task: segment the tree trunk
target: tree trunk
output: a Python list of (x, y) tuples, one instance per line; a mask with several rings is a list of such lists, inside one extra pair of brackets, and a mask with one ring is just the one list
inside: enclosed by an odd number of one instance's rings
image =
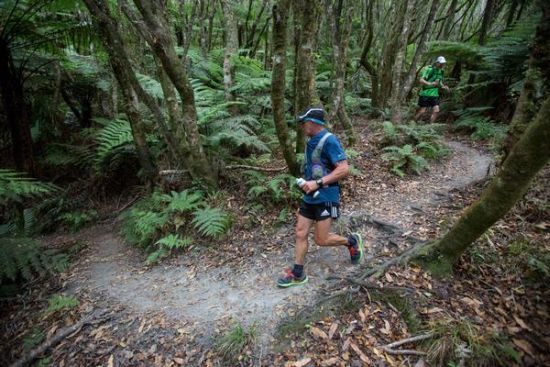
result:
[(386, 107), (390, 98), (393, 85), (396, 56), (398, 49), (398, 45), (403, 26), (405, 19), (407, 16), (406, 12), (408, 1), (400, 2), (395, 2), (398, 4), (393, 3), (390, 12), (395, 11), (397, 14), (393, 17), (394, 21), (390, 33), (385, 41), (382, 53), (382, 57), (378, 67), (380, 78), (379, 101), (381, 108)]
[(285, 117), (284, 101), (285, 93), (286, 55), (287, 37), (288, 9), (290, 4), (290, 0), (279, 0), (273, 7), (273, 35), (272, 44), (273, 64), (271, 90), (271, 96), (274, 122), (278, 139), (282, 150), (285, 161), (291, 173), (296, 176), (300, 175), (295, 153), (291, 142)]
[(31, 133), (31, 117), (29, 114), (29, 108), (25, 100), (22, 82), (17, 76), (18, 73), (14, 65), (11, 51), (5, 40), (0, 37), (0, 92), (2, 96), (2, 100), (10, 132), (14, 162), (18, 171), (25, 172), (32, 176), (36, 176), (36, 170)]
[[(318, 15), (320, 12), (320, 6), (316, 1), (310, 0), (297, 0), (293, 2), (294, 8), (294, 15), (300, 28), (300, 32), (297, 36), (298, 40), (296, 60), (295, 110), (299, 113), (308, 107), (317, 104), (321, 104), (315, 89), (315, 61), (313, 53), (314, 49), (315, 37), (317, 33), (318, 19)], [(301, 129), (297, 126), (297, 133), (296, 152), (301, 154), (304, 150), (304, 137)]]
[(407, 45), (407, 40), (412, 20), (412, 13), (414, 6), (414, 0), (407, 0), (403, 6), (405, 8), (403, 16), (403, 24), (400, 35), (398, 38), (396, 55), (392, 75), (391, 101), (390, 105), (392, 110), (391, 117), (393, 123), (400, 123), (402, 118), (401, 113), (401, 103), (400, 99), (402, 94), (401, 91), (401, 76), (404, 64)]
[(487, 1), (483, 15), (482, 23), (479, 36), (479, 45), (485, 45), (486, 41), (486, 38), (488, 34), (493, 17), (494, 0), (487, 0)]
[[(449, 40), (449, 39), (454, 22), (454, 21), (458, 0), (451, 0), (443, 25), (442, 36), (441, 38), (444, 40)], [(432, 2), (432, 6), (433, 8), (433, 4)]]
[(511, 26), (514, 20), (515, 11), (516, 11), (518, 3), (518, 0), (512, 0), (509, 10), (507, 18), (506, 25), (507, 28)]
[(146, 0), (133, 0), (143, 17), (144, 23), (150, 34), (149, 40), (152, 41), (151, 47), (155, 55), (160, 61), (165, 71), (177, 90), (181, 100), (183, 126), (186, 133), (187, 142), (190, 149), (189, 163), (193, 165), (190, 167), (190, 174), (195, 178), (199, 178), (205, 180), (208, 185), (213, 187), (217, 187), (217, 169), (210, 164), (203, 149), (197, 123), (197, 117), (193, 90), (190, 85), (183, 63), (179, 59), (174, 48), (174, 44), (167, 26), (168, 23), (162, 13), (164, 9), (160, 6), (154, 6)]
[(522, 137), (514, 147), (503, 164), (499, 173), (495, 176), (478, 201), (468, 208), (449, 232), (441, 239), (422, 248), (413, 260), (417, 261), (434, 273), (447, 273), (451, 271), (453, 266), (468, 247), (497, 221), (503, 217), (526, 192), (532, 179), (537, 173), (548, 161), (550, 157), (550, 97), (548, 97)]
[(379, 76), (378, 72), (374, 67), (368, 60), (368, 55), (371, 48), (374, 36), (373, 17), (373, 7), (374, 1), (371, 0), (366, 8), (366, 21), (367, 33), (365, 37), (365, 44), (364, 44), (360, 59), (360, 65), (364, 67), (367, 72), (371, 77), (371, 103), (374, 108), (381, 108), (379, 101)]
[(524, 84), (512, 119), (504, 146), (504, 160), (527, 127), (528, 122), (531, 121), (536, 111), (536, 105), (537, 83), (541, 81), (543, 90), (550, 90), (550, 46), (548, 42), (550, 38), (550, 2), (539, 1), (542, 12), (541, 20), (537, 28), (531, 50), (531, 56), (529, 60), (529, 68), (526, 73)]
[[(345, 100), (344, 92), (346, 75), (347, 53), (352, 23), (349, 19), (353, 17), (353, 4), (344, 1), (339, 3), (339, 6), (335, 8), (331, 0), (326, 0), (327, 12), (332, 36), (332, 44), (334, 87), (332, 98), (333, 104), (331, 112), (329, 116), (329, 121), (333, 122), (336, 115), (340, 121), (348, 139), (349, 146), (353, 146), (357, 138), (353, 131), (352, 125), (345, 109)], [(342, 21), (342, 12), (344, 7), (346, 11)]]
[(110, 17), (108, 6), (104, 1), (96, 0), (84, 0), (84, 2), (90, 12), (98, 30), (102, 37), (105, 48), (109, 56), (109, 61), (114, 72), (115, 77), (120, 85), (126, 111), (130, 125), (139, 160), (146, 177), (151, 185), (157, 175), (157, 171), (147, 145), (145, 134), (145, 126), (140, 115), (137, 96), (131, 81), (131, 69), (120, 33), (117, 27), (117, 23)]
[[(224, 15), (226, 39), (223, 66), (224, 82), (225, 98), (227, 102), (234, 102), (236, 99), (234, 92), (231, 90), (234, 85), (234, 67), (232, 63), (232, 58), (237, 56), (238, 48), (238, 34), (237, 19), (233, 7), (236, 5), (230, 0), (224, 0), (222, 4)], [(234, 105), (229, 108), (231, 115), (235, 116), (238, 112), (237, 106)]]
[(411, 91), (417, 74), (417, 66), (419, 61), (422, 57), (425, 51), (426, 47), (426, 43), (429, 36), (430, 30), (432, 29), (439, 4), (439, 0), (432, 0), (430, 11), (424, 29), (422, 30), (422, 34), (417, 46), (415, 54), (411, 63), (411, 65), (407, 75), (405, 79), (403, 87), (400, 92), (399, 102), (401, 103)]

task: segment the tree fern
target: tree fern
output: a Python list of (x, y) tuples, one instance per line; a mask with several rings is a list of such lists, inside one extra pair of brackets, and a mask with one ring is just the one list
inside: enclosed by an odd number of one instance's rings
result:
[(230, 224), (229, 218), (220, 208), (212, 208), (207, 206), (206, 208), (195, 210), (192, 222), (196, 230), (200, 233), (205, 236), (216, 238), (220, 238), (229, 230)]
[(160, 100), (164, 99), (164, 96), (161, 84), (156, 80), (147, 75), (136, 73), (137, 78), (139, 83), (146, 93), (155, 98)]

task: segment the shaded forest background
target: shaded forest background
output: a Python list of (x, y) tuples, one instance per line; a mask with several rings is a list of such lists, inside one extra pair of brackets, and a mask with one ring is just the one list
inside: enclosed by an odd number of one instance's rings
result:
[[(300, 194), (294, 184), (303, 156), (304, 138), (296, 124), (296, 115), (311, 104), (326, 108), (331, 129), (338, 131), (352, 163), (359, 157), (357, 118), (366, 116), (384, 137), (380, 150), (389, 170), (401, 177), (423, 173), (431, 163), (449, 154), (443, 142), (443, 134), (458, 134), (483, 143), (497, 158), (500, 175), (491, 189), (498, 196), (501, 182), (514, 183), (501, 195), (510, 199), (489, 218), (474, 217), (474, 222), (484, 222), (450, 252), (436, 247), (436, 255), (452, 258), (436, 267), (452, 267), (463, 250), (505, 213), (525, 193), (531, 179), (548, 161), (548, 113), (550, 9), (546, 1), (514, 0), (329, 0), (119, 1), (97, 0), (1, 1), (0, 6), (0, 200), (0, 294), (11, 298), (38, 276), (66, 269), (70, 256), (65, 251), (44, 251), (36, 237), (56, 231), (76, 231), (93, 222), (121, 216), (124, 239), (143, 249), (149, 265), (188, 248), (199, 239), (218, 240), (234, 229), (237, 219), (226, 196), (237, 189), (251, 200), (241, 203), (242, 210), (255, 216), (273, 212), (280, 222), (288, 219)], [(448, 60), (444, 72), (451, 92), (442, 92), (442, 111), (437, 125), (414, 120), (419, 74), (441, 54)], [(550, 263), (547, 253), (534, 267), (548, 276)], [(454, 232), (466, 233), (468, 222)]]

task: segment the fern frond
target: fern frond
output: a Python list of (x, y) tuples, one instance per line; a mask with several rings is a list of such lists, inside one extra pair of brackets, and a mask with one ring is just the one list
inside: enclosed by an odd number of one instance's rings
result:
[(163, 99), (164, 95), (161, 84), (156, 80), (147, 75), (136, 73), (136, 76), (141, 86), (147, 94), (157, 99)]
[(133, 148), (133, 138), (130, 126), (127, 121), (119, 119), (115, 119), (108, 125), (99, 132), (96, 138), (96, 141), (98, 145), (95, 160), (97, 165), (103, 165), (116, 150), (116, 148), (126, 145), (131, 145)]
[(199, 209), (194, 212), (194, 218), (192, 222), (195, 228), (203, 235), (215, 238), (219, 238), (225, 234), (229, 229), (229, 218), (221, 209), (217, 208), (205, 207), (207, 208)]
[(179, 213), (195, 210), (201, 203), (203, 198), (203, 194), (201, 191), (197, 191), (183, 190), (185, 191), (179, 192), (172, 191), (170, 195), (165, 195), (166, 201), (168, 203), (168, 211), (173, 212), (181, 212)]
[(41, 197), (54, 192), (58, 190), (57, 186), (50, 183), (42, 182), (32, 178), (28, 177), (23, 173), (8, 169), (0, 169), (0, 201), (11, 200), (20, 202), (24, 199)]

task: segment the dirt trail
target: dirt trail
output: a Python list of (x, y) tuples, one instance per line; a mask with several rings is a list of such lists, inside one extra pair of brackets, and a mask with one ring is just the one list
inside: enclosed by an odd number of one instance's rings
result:
[[(331, 274), (346, 275), (358, 269), (349, 265), (349, 256), (344, 248), (320, 248), (312, 245), (308, 257), (308, 274), (311, 282), (305, 287), (282, 290), (275, 288), (275, 281), (283, 266), (291, 264), (293, 259), (292, 226), (285, 226), (272, 240), (277, 250), (266, 253), (258, 251), (246, 261), (244, 267), (233, 268), (229, 265), (213, 268), (204, 267), (187, 259), (179, 259), (170, 265), (162, 265), (149, 269), (144, 266), (139, 251), (124, 244), (113, 228), (108, 226), (98, 226), (80, 233), (78, 237), (90, 243), (83, 260), (69, 286), (75, 293), (81, 288), (100, 292), (107, 301), (126, 305), (137, 312), (161, 311), (169, 317), (186, 323), (199, 334), (206, 338), (214, 334), (217, 325), (231, 321), (239, 322), (245, 325), (256, 324), (264, 342), (269, 342), (276, 326), (280, 321), (305, 305), (314, 303), (327, 285), (326, 277)], [(381, 192), (390, 190), (391, 201), (380, 202), (372, 198), (349, 205), (343, 212), (343, 218), (368, 213), (384, 218), (393, 218), (390, 212), (402, 213), (398, 225), (407, 230), (415, 231), (414, 215), (406, 216), (407, 212), (426, 211), (450, 190), (467, 185), (485, 177), (491, 161), (490, 157), (458, 142), (449, 142), (449, 148), (453, 150), (452, 157), (432, 168), (429, 174), (398, 183), (395, 187), (380, 187)], [(379, 234), (373, 227), (361, 226), (360, 230), (368, 243), (376, 243)], [(373, 255), (377, 250), (378, 246), (371, 246), (369, 250)]]

